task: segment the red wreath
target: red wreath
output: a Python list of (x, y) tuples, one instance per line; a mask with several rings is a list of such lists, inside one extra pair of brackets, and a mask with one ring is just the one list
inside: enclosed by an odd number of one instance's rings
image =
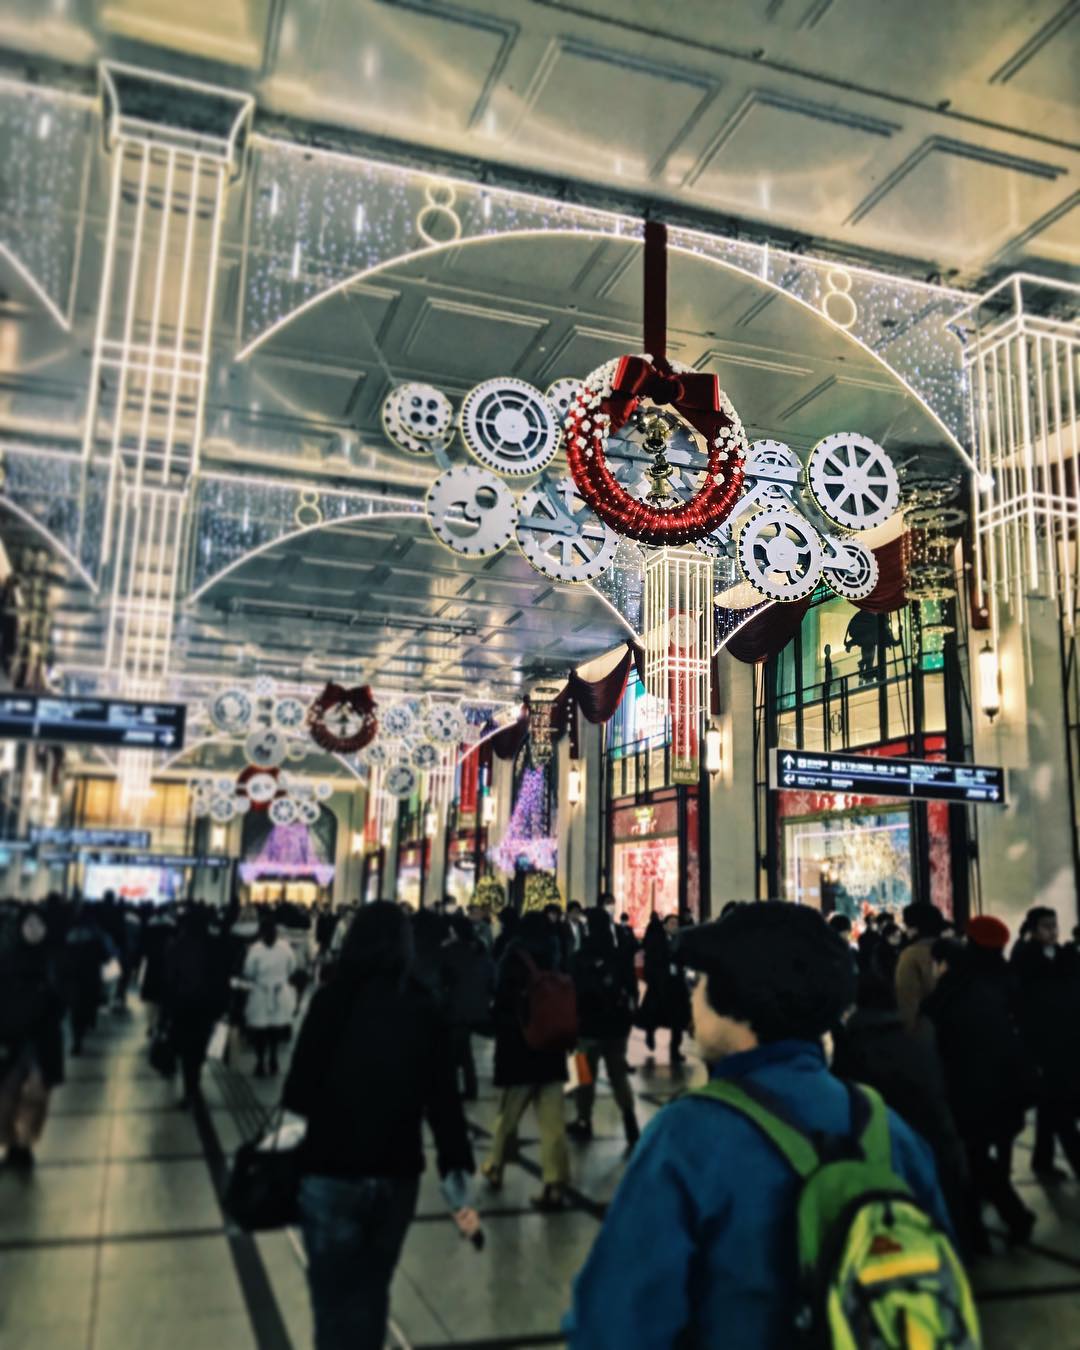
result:
[[(325, 750), (340, 754), (353, 753), (362, 749), (372, 741), (378, 729), (378, 723), (374, 713), (376, 705), (369, 686), (359, 686), (348, 689), (333, 683), (327, 683), (323, 691), (310, 706), (307, 713), (307, 723), (312, 739)], [(334, 731), (326, 719), (338, 709), (351, 711), (362, 720), (359, 729), (351, 735), (343, 736)]]
[[(746, 443), (738, 418), (714, 376), (691, 370), (675, 370), (666, 356), (667, 264), (667, 232), (662, 222), (647, 219), (644, 229), (643, 328), (649, 357), (621, 357), (610, 386), (582, 389), (570, 408), (566, 424), (567, 457), (572, 476), (584, 500), (603, 521), (620, 534), (654, 546), (677, 545), (703, 539), (728, 517), (742, 491)], [(667, 511), (631, 496), (612, 476), (604, 458), (608, 436), (625, 425), (643, 397), (671, 408), (705, 437), (709, 455), (704, 488), (691, 500)]]
[[(584, 386), (571, 406), (566, 421), (568, 466), (582, 496), (595, 513), (619, 534), (653, 546), (685, 544), (708, 536), (727, 518), (741, 494), (744, 475), (745, 443), (738, 421), (720, 389), (716, 376), (694, 372), (676, 373), (665, 359), (624, 356), (619, 360), (610, 394)], [(609, 435), (619, 430), (633, 414), (643, 396), (671, 408), (706, 437), (709, 453), (705, 485), (695, 497), (668, 511), (631, 496), (615, 479), (606, 463), (605, 451)]]

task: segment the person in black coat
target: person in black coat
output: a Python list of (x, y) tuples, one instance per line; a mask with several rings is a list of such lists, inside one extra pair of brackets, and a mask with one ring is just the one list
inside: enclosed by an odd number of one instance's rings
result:
[(944, 1068), (951, 1109), (967, 1153), (973, 1191), (973, 1207), (970, 1230), (978, 1250), (990, 1247), (980, 1211), (984, 1200), (994, 1205), (1014, 1241), (1029, 1238), (1036, 1215), (1025, 1206), (1011, 1182), (1012, 1149), (1037, 1090), (1037, 1082), (1017, 1026), (1015, 1016), (1016, 992), (1003, 953), (1009, 939), (1008, 927), (996, 918), (981, 915), (969, 921), (967, 947), (939, 940), (931, 952), (939, 978), (935, 988), (923, 1001), (922, 1012), (934, 1026)]
[(580, 948), (574, 956), (572, 969), (577, 995), (580, 1040), (579, 1047), (588, 1064), (589, 1080), (576, 1089), (577, 1119), (566, 1130), (571, 1137), (584, 1142), (593, 1138), (592, 1116), (595, 1099), (595, 1079), (602, 1059), (617, 1103), (621, 1112), (628, 1149), (633, 1147), (640, 1134), (626, 1058), (629, 1033), (632, 1025), (635, 989), (632, 966), (628, 975), (607, 915), (602, 909), (590, 909), (587, 914), (587, 929)]
[(500, 1190), (507, 1145), (528, 1105), (534, 1102), (539, 1126), (543, 1191), (531, 1202), (540, 1210), (561, 1209), (570, 1172), (563, 1108), (563, 1085), (567, 1078), (566, 1055), (563, 1050), (535, 1050), (526, 1042), (523, 1029), (528, 1013), (529, 987), (533, 971), (556, 971), (559, 963), (559, 940), (543, 913), (535, 912), (522, 916), (517, 936), (506, 948), (498, 968), (492, 1009), (495, 1035), (494, 1083), (501, 1091), (489, 1154), (480, 1170), (493, 1190)]
[(878, 960), (876, 951), (859, 977), (856, 1008), (834, 1034), (833, 1073), (841, 1079), (874, 1087), (892, 1109), (926, 1140), (934, 1152), (943, 1192), (958, 1233), (964, 1242), (970, 1239), (967, 1228), (970, 1205), (967, 1190), (967, 1164), (965, 1151), (950, 1109), (944, 1072), (935, 1043), (931, 1039), (912, 1037), (905, 1029), (897, 1007), (892, 971)]
[(14, 942), (0, 955), (0, 1147), (5, 1147), (7, 1165), (26, 1171), (34, 1165), (33, 1148), (44, 1130), (50, 1090), (64, 1080), (63, 1029), (64, 1004), (56, 984), (54, 956), (45, 917), (34, 907), (28, 906), (17, 915)]
[(440, 1175), (464, 1193), (474, 1164), (466, 1123), (451, 1072), (448, 1031), (432, 993), (412, 976), (413, 940), (410, 918), (391, 902), (375, 902), (359, 909), (345, 938), (333, 977), (315, 993), (300, 1031), (284, 1091), (284, 1106), (307, 1119), (307, 1130), (301, 1149), (300, 1211), (317, 1350), (383, 1350), (390, 1284), (415, 1207), (424, 1163), (422, 1123), (426, 1116), (434, 1137)]
[(98, 1011), (103, 999), (102, 968), (109, 954), (105, 938), (89, 908), (79, 902), (76, 906), (59, 955), (61, 989), (70, 1014), (72, 1040), (71, 1055), (80, 1055), (86, 1034), (96, 1026)]
[(1066, 1158), (1075, 1175), (1080, 1178), (1080, 1136), (1075, 1119), (1080, 1108), (1080, 959), (1074, 951), (1058, 945), (1058, 922), (1055, 910), (1036, 906), (1028, 912), (1009, 963), (1018, 985), (1020, 1030), (1032, 1061), (1040, 1074), (1033, 1170), (1044, 1181), (1058, 1181), (1067, 1175), (1054, 1163), (1055, 1139), (1060, 1141)]
[(191, 908), (182, 918), (177, 935), (165, 953), (164, 1015), (181, 1067), (183, 1095), (179, 1104), (182, 1109), (197, 1105), (202, 1099), (200, 1081), (210, 1039), (216, 1023), (226, 1013), (229, 996), (228, 955), (224, 939), (209, 933), (207, 914), (200, 908)]
[(458, 1072), (463, 1076), (463, 1100), (474, 1101), (478, 1098), (477, 1076), (471, 1041), (472, 1034), (490, 1027), (490, 1007), (494, 986), (494, 963), (474, 931), (472, 923), (464, 915), (454, 914), (448, 919), (450, 935), (440, 950), (439, 970), (441, 1001), (450, 1029), (452, 1061), (456, 1083)]
[(670, 1057), (672, 1065), (681, 1064), (685, 1059), (680, 1050), (683, 1035), (690, 1023), (690, 998), (683, 969), (675, 957), (673, 943), (678, 931), (678, 918), (672, 915), (662, 922), (654, 912), (650, 919), (643, 941), (646, 993), (641, 1005), (638, 1023), (646, 1032), (646, 1044), (650, 1051), (655, 1050), (655, 1030), (666, 1027), (671, 1031)]

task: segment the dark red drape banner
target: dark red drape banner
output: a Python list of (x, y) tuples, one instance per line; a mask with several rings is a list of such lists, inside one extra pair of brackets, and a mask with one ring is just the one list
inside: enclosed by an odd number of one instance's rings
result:
[[(810, 605), (808, 600), (775, 604), (747, 623), (726, 644), (724, 649), (737, 659), (746, 663), (756, 663), (777, 655), (795, 635)], [(906, 589), (907, 565), (910, 552), (909, 537), (905, 534), (873, 551), (879, 565), (879, 580), (873, 591), (864, 599), (853, 603), (859, 608), (876, 613), (891, 613), (907, 605)]]
[(494, 755), (503, 760), (513, 760), (519, 752), (527, 737), (529, 726), (529, 719), (527, 714), (498, 732), (490, 738), (489, 743)]

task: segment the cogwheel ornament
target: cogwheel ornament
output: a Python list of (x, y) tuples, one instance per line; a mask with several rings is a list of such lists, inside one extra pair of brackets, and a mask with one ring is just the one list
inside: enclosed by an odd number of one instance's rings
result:
[(839, 550), (845, 565), (828, 565), (823, 568), (823, 579), (836, 594), (853, 601), (862, 600), (871, 594), (877, 585), (879, 577), (879, 565), (873, 552), (853, 539), (840, 541)]
[(287, 731), (291, 731), (303, 726), (306, 715), (306, 707), (303, 701), (293, 696), (286, 696), (275, 701), (273, 712), (273, 719), (276, 726)]
[[(388, 738), (401, 738), (407, 736), (413, 731), (416, 719), (412, 706), (408, 701), (403, 700), (389, 706), (383, 714), (382, 727), (384, 735)], [(380, 762), (373, 759), (371, 762)]]
[(287, 751), (287, 742), (284, 734), (269, 728), (253, 731), (245, 740), (244, 747), (248, 762), (262, 768), (278, 767), (284, 762)]
[(453, 434), (453, 409), (448, 397), (434, 386), (420, 383), (407, 383), (395, 387), (384, 401), (382, 408), (382, 424), (387, 437), (401, 449), (412, 454), (431, 454), (436, 447), (447, 449)]
[(822, 545), (816, 532), (803, 517), (788, 508), (776, 507), (753, 513), (742, 523), (737, 542), (737, 556), (743, 575), (762, 595), (779, 602), (797, 601), (811, 595), (822, 575)]
[(421, 741), (413, 749), (411, 753), (411, 762), (413, 767), (421, 771), (430, 771), (438, 767), (440, 760), (440, 753), (438, 747), (429, 741)]
[(895, 468), (882, 447), (868, 437), (858, 433), (842, 432), (827, 436), (816, 444), (809, 457), (806, 476), (814, 503), (826, 518), (841, 529), (863, 531), (884, 523), (896, 512), (900, 501), (899, 479)]
[(418, 781), (417, 772), (408, 764), (399, 762), (387, 768), (383, 776), (382, 785), (384, 790), (392, 796), (399, 798), (409, 797), (415, 791)]
[(251, 721), (253, 708), (251, 699), (243, 689), (230, 688), (217, 695), (211, 702), (209, 708), (210, 720), (216, 729), (226, 734), (235, 734), (247, 728)]
[(513, 537), (518, 517), (518, 510), (513, 492), (493, 474), (471, 465), (460, 465), (442, 473), (429, 488), (426, 505), (429, 524), (437, 539), (457, 554), (474, 558), (491, 556), (502, 550)]
[(519, 379), (501, 378), (487, 381), (473, 388), (465, 397), (460, 411), (460, 423), (463, 440), (471, 454), (485, 467), (508, 476), (522, 476), (537, 472), (545, 467), (555, 455), (559, 442), (559, 425), (551, 404), (533, 385)]
[(571, 404), (581, 389), (582, 381), (572, 378), (562, 378), (553, 382), (545, 391), (545, 397), (552, 406), (555, 412), (557, 420), (560, 426), (568, 414)]
[(297, 804), (291, 797), (283, 796), (273, 801), (268, 808), (268, 815), (275, 825), (288, 825), (294, 823), (297, 817)]
[(458, 744), (463, 738), (465, 726), (464, 719), (458, 708), (451, 704), (435, 704), (428, 709), (424, 721), (424, 729), (429, 741), (437, 745)]
[(593, 513), (581, 497), (573, 478), (566, 477), (555, 481), (546, 479), (521, 497), (517, 532), (518, 544), (526, 558), (537, 571), (554, 580), (571, 583), (587, 582), (599, 577), (613, 563), (620, 537)]

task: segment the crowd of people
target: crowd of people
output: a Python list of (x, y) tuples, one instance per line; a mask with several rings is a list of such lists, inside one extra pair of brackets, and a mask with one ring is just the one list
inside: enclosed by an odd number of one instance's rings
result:
[[(856, 1110), (845, 1083), (863, 1084), (887, 1104), (892, 1171), (966, 1259), (1031, 1236), (1036, 1219), (1012, 1180), (1012, 1152), (1031, 1110), (1035, 1120), (1034, 1175), (1049, 1186), (1080, 1170), (1080, 949), (1060, 942), (1055, 911), (1034, 907), (1015, 938), (996, 917), (976, 916), (959, 932), (929, 903), (867, 916), (861, 925), (779, 902), (728, 904), (719, 920), (703, 925), (654, 915), (639, 939), (607, 894), (595, 905), (495, 914), (449, 901), (417, 912), (384, 901), (344, 910), (162, 908), (49, 901), (0, 908), (0, 1136), (10, 1167), (27, 1169), (46, 1120), (48, 1096), (105, 1008), (121, 1016), (136, 988), (150, 1009), (150, 1039), (170, 1046), (181, 1067), (184, 1106), (198, 1103), (204, 1059), (216, 1028), (248, 1043), (259, 1078), (277, 1075), (282, 1044), (298, 1029), (283, 1085), (282, 1104), (306, 1122), (299, 1201), (318, 1347), (381, 1346), (391, 1277), (416, 1205), (425, 1117), (433, 1133), (444, 1192), (464, 1232), (477, 1229), (472, 1179), (497, 1192), (526, 1110), (533, 1108), (539, 1130), (541, 1187), (531, 1204), (542, 1213), (571, 1204), (573, 1156), (593, 1139), (598, 1079), (604, 1074), (621, 1119), (629, 1163), (592, 1253), (576, 1283), (566, 1333), (574, 1346), (674, 1345), (687, 1328), (699, 1328), (700, 1345), (783, 1346), (793, 1312), (797, 1178), (766, 1136), (736, 1110), (683, 1095), (642, 1130), (627, 1045), (636, 1026), (654, 1055), (661, 1030), (677, 1077), (688, 1031), (715, 1087), (747, 1093), (814, 1138), (856, 1134)], [(475, 1038), (492, 1038), (497, 1111), (478, 1167), (464, 1111), (478, 1089)], [(709, 1327), (740, 1328), (734, 1339), (710, 1339)]]

